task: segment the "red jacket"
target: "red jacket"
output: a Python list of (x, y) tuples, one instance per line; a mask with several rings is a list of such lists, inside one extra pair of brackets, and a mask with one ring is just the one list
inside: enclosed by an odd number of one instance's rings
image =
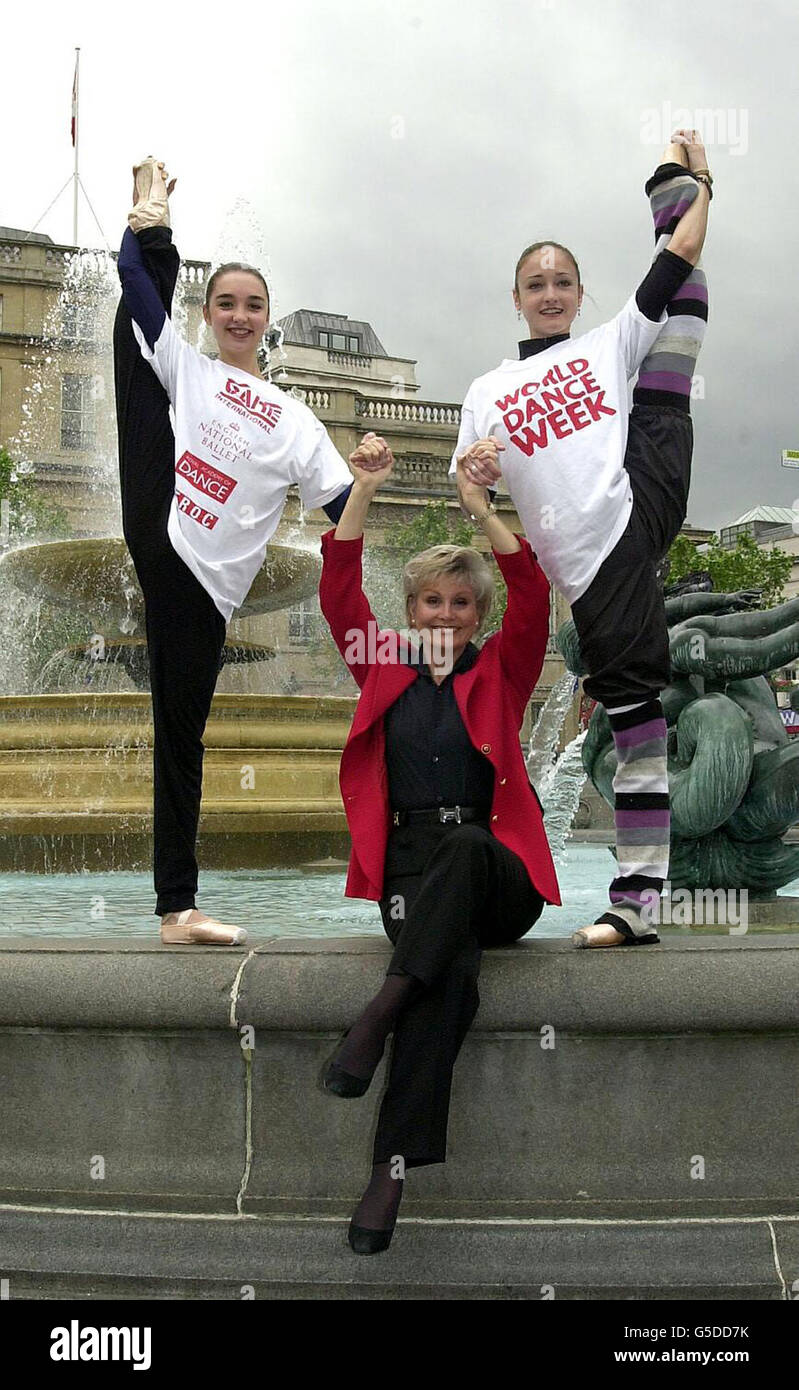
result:
[[(528, 779), (518, 732), (543, 665), (549, 626), (549, 585), (527, 541), (519, 535), (521, 551), (511, 554), (493, 552), (507, 585), (508, 601), (500, 632), (486, 639), (473, 666), (452, 679), (456, 701), (471, 743), (491, 761), (495, 772), (490, 822), (491, 832), (522, 860), (534, 885), (549, 904), (561, 905), (555, 870), (544, 828), (541, 807)], [(339, 779), (352, 845), (345, 895), (377, 900), (383, 896), (384, 861), (391, 821), (385, 753), (384, 712), (418, 676), (417, 667), (396, 661), (389, 665), (373, 659), (383, 633), (374, 640), (378, 627), (362, 587), (362, 539), (338, 541), (332, 529), (322, 536), (323, 567), (320, 585), (320, 604), (336, 643), (362, 692), (341, 760)], [(354, 638), (357, 633), (364, 634), (359, 654)], [(372, 624), (372, 652), (367, 639)]]

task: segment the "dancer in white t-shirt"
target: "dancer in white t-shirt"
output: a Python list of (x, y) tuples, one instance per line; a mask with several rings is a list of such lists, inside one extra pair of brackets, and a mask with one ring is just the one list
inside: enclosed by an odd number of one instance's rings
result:
[(269, 322), (269, 291), (260, 271), (236, 263), (219, 267), (208, 283), (204, 313), (219, 346), (218, 361), (203, 355), (179, 337), (169, 316), (180, 261), (169, 226), (168, 194), (173, 190), (163, 165), (150, 158), (134, 169), (134, 205), (118, 259), (123, 292), (114, 328), (115, 375), (124, 533), (144, 595), (154, 726), (154, 877), (162, 941), (234, 944), (246, 938), (243, 929), (211, 918), (195, 908), (198, 874), (195, 847), (202, 787), (203, 733), (221, 663), (227, 622), (245, 599), (281, 516), (289, 486), (296, 484), (306, 508), (324, 507), (333, 522), (339, 520), (353, 477), (320, 422), (306, 406), (261, 378), (256, 355)]
[[(707, 319), (707, 287), (699, 264), (713, 184), (697, 131), (678, 131), (646, 187), (655, 221), (656, 255), (642, 284), (615, 318), (578, 338), (569, 337), (584, 294), (573, 253), (554, 242), (539, 242), (523, 251), (515, 271), (514, 302), (531, 330), (517, 360), (509, 360), (472, 383), (463, 405), (461, 427), (451, 469), (462, 459), (473, 480), (490, 487), (502, 473), (527, 535), (546, 574), (570, 602), (586, 673), (585, 691), (606, 707), (618, 756), (614, 790), (618, 871), (610, 886), (610, 909), (571, 938), (578, 947), (657, 942), (651, 908), (668, 874), (670, 822), (665, 723), (659, 695), (670, 680), (667, 625), (657, 569), (686, 515), (693, 438), (690, 399), (694, 367)], [(638, 371), (632, 410), (628, 416), (628, 383)]]

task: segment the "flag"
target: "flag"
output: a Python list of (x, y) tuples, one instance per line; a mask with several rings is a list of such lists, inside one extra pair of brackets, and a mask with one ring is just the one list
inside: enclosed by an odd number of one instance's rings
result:
[(78, 58), (76, 54), (76, 60), (72, 92), (71, 119), (71, 140), (74, 148), (76, 142), (78, 110)]

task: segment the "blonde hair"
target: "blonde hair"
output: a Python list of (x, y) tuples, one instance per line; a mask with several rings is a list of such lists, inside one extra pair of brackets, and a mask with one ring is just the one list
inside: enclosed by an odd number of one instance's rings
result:
[(469, 584), (473, 591), (480, 626), (489, 614), (493, 602), (494, 582), (491, 568), (482, 554), (476, 548), (447, 544), (439, 544), (425, 550), (406, 563), (403, 573), (403, 584), (407, 619), (411, 620), (410, 602), (418, 596), (419, 591), (439, 575), (447, 575), (461, 578)]

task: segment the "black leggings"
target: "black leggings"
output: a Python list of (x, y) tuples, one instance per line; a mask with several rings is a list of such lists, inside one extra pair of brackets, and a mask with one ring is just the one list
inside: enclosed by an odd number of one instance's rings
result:
[(426, 987), (401, 1012), (394, 1030), (387, 1090), (382, 1101), (373, 1150), (373, 1163), (384, 1163), (401, 1154), (407, 1168), (445, 1162), (450, 1093), (454, 1063), (479, 1006), (478, 979), (483, 948), (510, 944), (525, 934), (540, 917), (545, 901), (532, 884), (523, 862), (482, 824), (407, 826), (390, 833), (383, 898), (379, 903), (385, 931), (395, 948), (387, 973), (406, 972), (423, 981)]
[[(198, 876), (195, 848), (202, 790), (203, 735), (222, 660), (226, 623), (210, 596), (177, 554), (168, 537), (167, 522), (175, 485), (175, 442), (169, 416), (169, 400), (134, 339), (129, 312), (121, 300), (114, 325), (114, 356), (123, 530), (144, 597), (154, 729), (154, 882), (157, 916), (195, 906)], [(147, 269), (169, 314), (180, 262), (168, 229), (157, 228), (138, 233)]]
[(571, 605), (571, 613), (579, 638), (581, 655), (590, 674), (582, 681), (586, 694), (608, 707), (645, 702), (658, 697), (671, 680), (668, 625), (657, 567), (679, 533), (686, 514), (691, 472), (693, 429), (689, 413), (667, 406), (633, 405), (624, 464), (629, 476), (634, 501), (627, 528), (583, 595)]

